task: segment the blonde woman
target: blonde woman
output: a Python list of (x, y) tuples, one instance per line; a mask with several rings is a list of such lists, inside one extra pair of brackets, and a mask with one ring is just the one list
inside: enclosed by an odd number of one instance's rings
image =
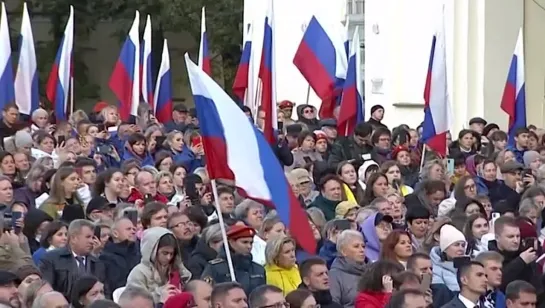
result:
[(172, 202), (176, 192), (174, 188), (174, 186), (173, 177), (171, 173), (166, 171), (160, 171), (155, 175), (156, 185), (158, 193), (159, 193), (165, 196), (169, 201), (168, 205), (176, 205), (176, 201), (175, 203), (170, 203)]
[(114, 105), (110, 105), (106, 107), (100, 112), (100, 115), (102, 119), (104, 124), (108, 127), (115, 126), (117, 127), (120, 123), (120, 119), (117, 107), (113, 106)]
[(386, 198), (391, 206), (392, 207), (391, 216), (393, 217), (395, 225), (404, 225), (405, 221), (406, 205), (405, 207), (404, 201), (404, 197), (399, 194), (396, 190), (392, 189), (387, 193)]
[(284, 296), (296, 289), (301, 283), (301, 279), (297, 265), (295, 255), (296, 243), (292, 238), (286, 237), (276, 237), (268, 242), (265, 250), (266, 260), (265, 270), (266, 274), (267, 284), (275, 286), (282, 289)]

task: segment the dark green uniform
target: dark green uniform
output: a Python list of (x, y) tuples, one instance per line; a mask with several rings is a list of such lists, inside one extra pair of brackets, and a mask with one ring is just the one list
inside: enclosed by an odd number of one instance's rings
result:
[[(248, 295), (258, 286), (266, 284), (265, 270), (262, 266), (252, 261), (252, 255), (245, 256), (237, 254), (232, 254), (232, 259), (236, 281), (241, 284)], [(211, 284), (227, 282), (231, 282), (231, 277), (225, 253), (224, 251), (220, 251), (217, 259), (210, 260), (202, 275), (202, 280)]]

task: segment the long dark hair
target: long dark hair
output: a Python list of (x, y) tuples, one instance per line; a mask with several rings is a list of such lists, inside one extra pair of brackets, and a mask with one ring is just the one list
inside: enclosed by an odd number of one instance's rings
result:
[(486, 216), (481, 213), (477, 214), (470, 215), (467, 219), (467, 221), (463, 229), (463, 232), (467, 241), (466, 254), (471, 255), (473, 251), (477, 249), (477, 241), (478, 241), (474, 236), (472, 232), (472, 228), (474, 223), (477, 219), (481, 218), (488, 222)]
[(44, 233), (41, 237), (40, 242), (40, 246), (46, 249), (48, 249), (51, 245), (51, 240), (56, 233), (64, 227), (67, 228), (69, 227), (64, 223), (58, 220), (57, 220), (50, 222), (47, 226)]
[(81, 297), (85, 296), (94, 286), (99, 281), (95, 276), (86, 275), (78, 278), (75, 282), (72, 288), (70, 296), (70, 302), (74, 308), (83, 308), (84, 306), (80, 301)]

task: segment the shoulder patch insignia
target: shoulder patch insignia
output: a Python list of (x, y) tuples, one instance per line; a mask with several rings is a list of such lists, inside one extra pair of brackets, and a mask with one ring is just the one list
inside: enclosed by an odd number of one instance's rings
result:
[(216, 258), (216, 259), (211, 260), (208, 262), (212, 265), (218, 264), (224, 262), (224, 260), (220, 258)]
[(202, 280), (208, 284), (213, 285), (214, 282), (211, 276), (207, 276), (202, 279)]

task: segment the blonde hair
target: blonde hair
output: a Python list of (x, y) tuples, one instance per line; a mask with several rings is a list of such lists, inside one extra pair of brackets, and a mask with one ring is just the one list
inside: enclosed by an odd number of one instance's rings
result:
[(73, 127), (77, 126), (77, 122), (78, 123), (83, 120), (89, 120), (88, 115), (83, 110), (79, 109), (78, 109), (71, 114), (69, 118), (69, 122)]
[(278, 257), (284, 245), (289, 243), (293, 244), (295, 249), (296, 243), (292, 238), (285, 236), (281, 237), (276, 237), (267, 241), (265, 252), (266, 264), (273, 265), (277, 265)]
[(161, 171), (154, 175), (157, 186), (158, 185), (161, 179), (165, 177), (168, 177), (172, 179), (170, 180), (173, 180), (173, 176), (170, 172), (166, 171)]

